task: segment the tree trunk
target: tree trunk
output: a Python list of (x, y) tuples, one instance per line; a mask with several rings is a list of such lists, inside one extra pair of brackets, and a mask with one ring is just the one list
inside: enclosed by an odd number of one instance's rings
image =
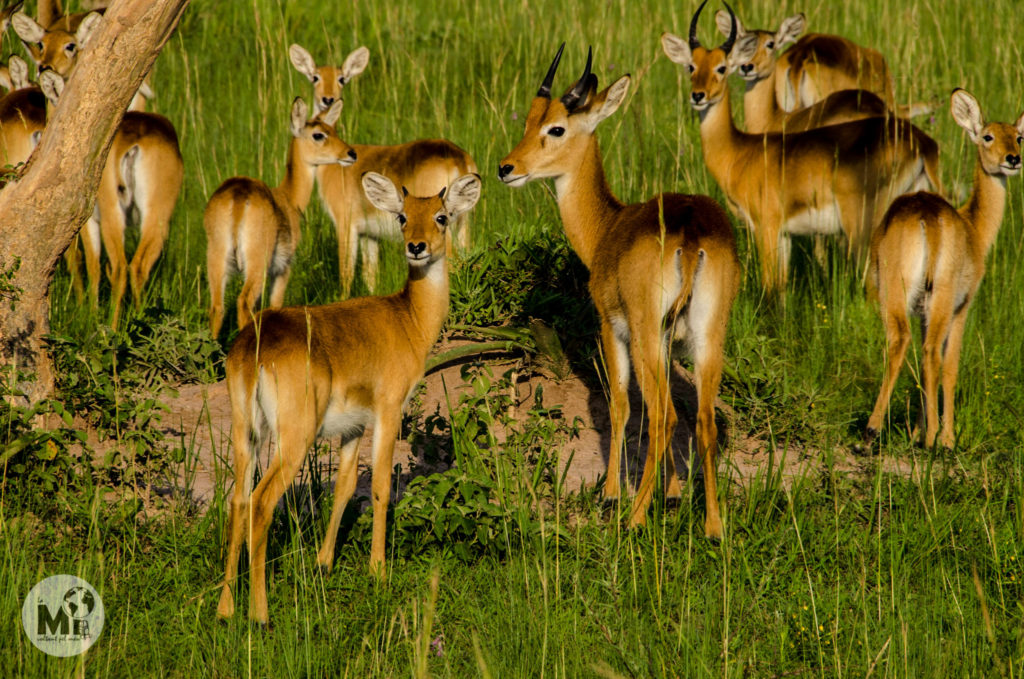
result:
[[(130, 101), (183, 14), (190, 0), (118, 0), (111, 4), (102, 23), (88, 41), (37, 148), (20, 179), (0, 190), (0, 367), (11, 367), (35, 375), (37, 379), (20, 385), (32, 402), (51, 394), (54, 381), (52, 365), (41, 338), (49, 332), (49, 287), (57, 262), (92, 211), (100, 178), (111, 140)], [(4, 292), (12, 285), (14, 292)], [(9, 287), (3, 280), (9, 276)]]

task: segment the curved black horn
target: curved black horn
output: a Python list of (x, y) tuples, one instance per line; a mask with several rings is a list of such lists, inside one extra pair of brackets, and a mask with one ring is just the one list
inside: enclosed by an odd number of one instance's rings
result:
[(561, 101), (570, 112), (586, 96), (591, 84), (592, 47), (588, 47), (588, 56), (585, 68), (583, 74), (571, 90), (561, 97)]
[(565, 42), (563, 42), (560, 47), (548, 71), (542, 84), (537, 93), (537, 96), (550, 99), (551, 93), (551, 87), (553, 83), (553, 79), (556, 72), (565, 46)]
[(691, 21), (689, 36), (689, 45), (691, 49), (695, 49), (701, 46), (697, 36), (698, 19), (703, 9), (706, 4), (707, 0), (704, 0), (694, 15)]
[(727, 54), (729, 54), (734, 44), (737, 37), (738, 29), (736, 17), (731, 7), (723, 0), (723, 3), (730, 14), (731, 24), (730, 34), (720, 48)]

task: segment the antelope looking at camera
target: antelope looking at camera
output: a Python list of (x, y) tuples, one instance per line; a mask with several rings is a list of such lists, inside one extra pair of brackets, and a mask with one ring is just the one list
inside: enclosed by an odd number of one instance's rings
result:
[[(317, 175), (321, 199), (337, 230), (340, 276), (343, 295), (347, 295), (355, 274), (357, 251), (362, 250), (362, 276), (372, 293), (376, 285), (378, 262), (378, 240), (384, 238), (395, 240), (400, 236), (390, 215), (376, 209), (360, 188), (360, 177), (369, 170), (388, 176), (396, 185), (404, 186), (412, 195), (433, 195), (460, 176), (477, 173), (476, 164), (468, 153), (447, 139), (413, 141), (397, 145), (353, 145), (359, 159), (350, 167), (326, 166), (319, 169)], [(299, 45), (291, 45), (290, 56), (293, 66), (314, 83), (314, 95), (320, 107), (326, 100), (341, 96), (341, 86), (363, 71), (368, 63), (369, 51), (362, 47), (351, 53), (341, 68), (317, 67), (308, 52)], [(451, 256), (451, 240), (456, 239), (461, 250), (468, 248), (470, 243), (468, 216), (464, 213), (448, 231), (448, 255)]]
[(0, 169), (8, 165), (15, 166), (28, 160), (46, 124), (47, 118), (47, 101), (40, 88), (32, 84), (28, 78), (28, 64), (18, 56), (11, 56), (8, 63), (12, 85), (11, 91), (0, 98)]
[(845, 234), (850, 253), (860, 253), (868, 242), (872, 228), (895, 197), (909, 190), (938, 186), (938, 144), (907, 121), (889, 117), (869, 118), (791, 134), (774, 133), (752, 134), (739, 131), (732, 121), (727, 76), (750, 59), (757, 47), (757, 37), (749, 34), (738, 41), (736, 26), (721, 46), (710, 50), (701, 46), (696, 36), (697, 22), (705, 0), (692, 18), (688, 42), (666, 32), (661, 39), (668, 58), (688, 68), (692, 87), (690, 102), (699, 115), (703, 155), (708, 168), (736, 211), (753, 231), (761, 262), (762, 283), (769, 292), (784, 290), (788, 275), (790, 235)]
[[(737, 18), (737, 39), (743, 39), (748, 35), (756, 36), (757, 49), (749, 61), (740, 65), (737, 72), (746, 83), (744, 95), (744, 123), (747, 132), (753, 133), (782, 131), (797, 132), (828, 125), (871, 117), (890, 115), (884, 96), (867, 89), (843, 89), (823, 92), (820, 99), (807, 104), (800, 103), (788, 109), (782, 107), (776, 97), (776, 84), (785, 74), (779, 60), (779, 51), (783, 45), (794, 40), (803, 31), (806, 22), (802, 13), (785, 19), (777, 32), (760, 30), (746, 31)], [(728, 12), (720, 9), (715, 16), (719, 31), (728, 36), (731, 29), (731, 18)], [(813, 47), (830, 38), (854, 51), (859, 47), (837, 36), (815, 35), (809, 44)], [(815, 62), (818, 68), (825, 69), (820, 59)], [(805, 71), (803, 77), (808, 77), (809, 73)]]
[(669, 347), (672, 336), (686, 340), (693, 355), (698, 397), (697, 450), (703, 461), (706, 506), (705, 535), (719, 539), (723, 532), (716, 491), (717, 428), (714, 418), (714, 404), (720, 381), (727, 321), (739, 281), (739, 267), (733, 233), (725, 211), (709, 197), (663, 193), (644, 203), (623, 205), (608, 188), (594, 128), (621, 106), (631, 79), (626, 74), (600, 93), (589, 56), (582, 78), (559, 100), (551, 100), (551, 87), (564, 43), (531, 105), (522, 141), (499, 164), (499, 178), (509, 186), (520, 186), (534, 179), (554, 178), (560, 215), (571, 246), (590, 271), (589, 289), (600, 319), (600, 344), (607, 366), (612, 430), (604, 497), (616, 500), (620, 494), (619, 464), (623, 451), (625, 425), (629, 415), (628, 390), (632, 361), (650, 418), (649, 444), (645, 466), (629, 520), (630, 525), (644, 524), (661, 463), (665, 464), (667, 496), (679, 498), (681, 491), (670, 447), (677, 420), (669, 389)]
[[(317, 436), (342, 436), (331, 517), (317, 560), (322, 569), (331, 569), (341, 516), (356, 486), (358, 444), (366, 426), (373, 426), (372, 499), (373, 526), (370, 567), (377, 575), (384, 576), (385, 532), (391, 481), (393, 448), (400, 431), (402, 409), (424, 373), (426, 358), (447, 316), (449, 295), (445, 232), (454, 218), (475, 206), (482, 185), (477, 175), (463, 176), (431, 198), (412, 197), (398, 190), (388, 178), (370, 171), (361, 181), (372, 204), (392, 215), (403, 232), (409, 276), (404, 289), (392, 295), (351, 299), (329, 305), (265, 311), (239, 334), (226, 359), (227, 382), (231, 399), (234, 477), (225, 578), (217, 611), (222, 618), (234, 615), (233, 586), (243, 539), (250, 546), (250, 620), (267, 623), (266, 568), (267, 533), (275, 506), (291, 484)], [(254, 438), (269, 428), (277, 450), (258, 485), (252, 490)]]
[[(184, 173), (183, 162), (174, 125), (163, 115), (129, 110), (124, 115), (112, 140), (101, 177), (94, 214), (80, 232), (90, 287), (90, 300), (94, 307), (98, 304), (101, 246), (108, 259), (108, 275), (111, 285), (111, 325), (117, 327), (126, 284), (130, 283), (133, 299), (137, 308), (141, 306), (144, 287), (166, 241), (171, 217), (180, 192)], [(58, 103), (65, 81), (54, 71), (43, 71), (40, 85), (53, 106)], [(136, 210), (140, 237), (130, 264), (125, 253), (125, 231)], [(66, 257), (75, 291), (81, 291), (80, 274), (76, 246), (71, 246)]]
[[(740, 71), (745, 80), (751, 81), (755, 72), (768, 81), (757, 99), (767, 98), (770, 93), (783, 111), (791, 112), (808, 107), (834, 93), (844, 90), (867, 90), (881, 98), (888, 110), (896, 110), (892, 76), (884, 56), (876, 50), (861, 46), (841, 36), (815, 33), (799, 37), (806, 27), (806, 18), (802, 12), (783, 20), (778, 31), (746, 30), (737, 18), (738, 39), (748, 35), (756, 36), (758, 45), (756, 53)], [(716, 13), (716, 24), (723, 35), (730, 35), (732, 20), (728, 12), (720, 10)], [(788, 51), (781, 52), (782, 47), (789, 42), (796, 42)]]
[(324, 113), (307, 120), (308, 108), (303, 98), (295, 98), (291, 111), (291, 139), (284, 177), (278, 187), (272, 189), (260, 180), (235, 176), (222, 183), (210, 198), (204, 213), (204, 225), (207, 236), (207, 257), (211, 304), (209, 315), (211, 333), (216, 338), (219, 334), (224, 314), (223, 297), (229, 271), (238, 270), (243, 274), (244, 282), (237, 301), (238, 328), (247, 326), (266, 283), (270, 286), (269, 306), (276, 308), (283, 304), (285, 291), (291, 272), (291, 262), (301, 237), (300, 220), (312, 195), (315, 169), (326, 164), (351, 165), (357, 158), (355, 151), (338, 137), (334, 127), (344, 105), (339, 99)]
[[(972, 195), (959, 210), (935, 193), (921, 192), (900, 197), (892, 204), (871, 240), (869, 281), (875, 286), (886, 333), (887, 363), (880, 391), (867, 425), (865, 437), (871, 441), (880, 429), (911, 338), (908, 312), (922, 319), (925, 445), (931, 448), (938, 434), (941, 445), (951, 448), (954, 443), (954, 393), (967, 314), (984, 272), (986, 256), (998, 233), (1005, 210), (1007, 177), (1019, 174), (1021, 167), (1021, 146), (1024, 139), (1024, 113), (1013, 125), (996, 122), (985, 124), (978, 101), (963, 89), (955, 89), (951, 96), (951, 114), (978, 150)], [(938, 385), (941, 371), (943, 400), (942, 431), (939, 435)]]

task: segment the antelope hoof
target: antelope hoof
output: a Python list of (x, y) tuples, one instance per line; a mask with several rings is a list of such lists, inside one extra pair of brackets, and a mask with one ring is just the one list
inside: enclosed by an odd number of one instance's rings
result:
[(217, 617), (225, 621), (233, 617), (234, 611), (234, 605), (233, 596), (228, 586), (225, 586), (221, 595), (217, 610)]

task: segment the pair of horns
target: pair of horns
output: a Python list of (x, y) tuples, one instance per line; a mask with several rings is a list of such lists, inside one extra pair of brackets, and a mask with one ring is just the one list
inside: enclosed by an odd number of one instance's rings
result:
[[(596, 86), (596, 77), (591, 73), (592, 61), (592, 48), (588, 48), (588, 55), (586, 64), (583, 74), (571, 90), (564, 95), (560, 100), (567, 109), (571, 111), (575, 107), (584, 99), (588, 91), (592, 86)], [(556, 72), (565, 46), (563, 41), (558, 51), (537, 94), (538, 97), (550, 99), (553, 79)]]
[[(720, 47), (727, 54), (730, 52), (736, 40), (738, 31), (737, 21), (734, 13), (730, 6), (723, 0), (723, 3), (729, 13), (731, 21), (731, 25), (730, 34)], [(691, 49), (695, 49), (701, 46), (697, 36), (697, 27), (700, 14), (708, 0), (704, 0), (701, 4), (691, 20), (689, 35), (689, 45)]]

